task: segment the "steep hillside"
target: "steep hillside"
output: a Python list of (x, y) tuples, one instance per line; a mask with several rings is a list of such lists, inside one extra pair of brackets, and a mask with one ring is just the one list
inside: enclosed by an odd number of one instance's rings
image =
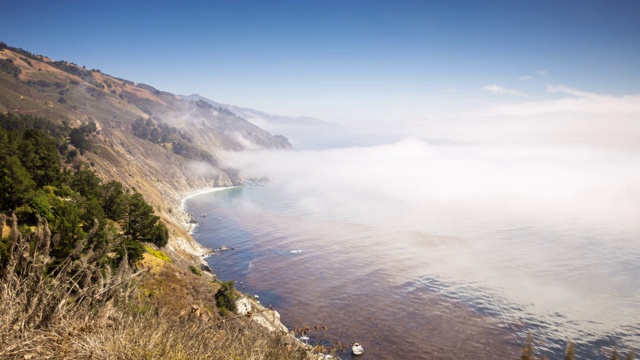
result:
[(101, 177), (121, 181), (126, 187), (140, 191), (161, 216), (171, 224), (171, 247), (187, 256), (203, 252), (186, 232), (187, 215), (179, 211), (180, 199), (187, 193), (196, 189), (214, 186), (228, 186), (241, 183), (242, 179), (238, 173), (221, 162), (215, 154), (220, 150), (239, 150), (261, 148), (291, 148), (287, 138), (273, 135), (226, 109), (200, 101), (190, 101), (152, 87), (105, 74), (96, 69), (88, 69), (66, 61), (57, 61), (0, 43), (0, 112), (30, 115), (45, 118), (58, 124), (73, 128), (95, 124), (96, 130), (91, 136), (91, 148), (77, 149), (80, 155), (71, 160), (69, 166), (82, 162), (88, 162)]

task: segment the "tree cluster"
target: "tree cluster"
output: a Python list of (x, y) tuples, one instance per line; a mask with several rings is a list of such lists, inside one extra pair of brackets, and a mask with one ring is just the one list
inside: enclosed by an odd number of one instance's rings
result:
[[(51, 61), (45, 60), (42, 56), (33, 54), (21, 48), (11, 47), (4, 42), (0, 42), (0, 50), (7, 49), (24, 56), (24, 58), (20, 58), (33, 68), (33, 64), (28, 60), (26, 58), (36, 61), (43, 61), (60, 70), (80, 78), (84, 81), (99, 88), (103, 88), (105, 87), (93, 78), (92, 72), (101, 72), (97, 69), (87, 70), (83, 67), (80, 67), (76, 64), (62, 60), (58, 61)], [(0, 60), (0, 70), (2, 70), (2, 66), (1, 62), (4, 60)], [(8, 59), (14, 67), (12, 60)], [(16, 67), (19, 72), (21, 70)], [(13, 76), (17, 78), (17, 74)]]
[(133, 134), (139, 138), (153, 142), (157, 144), (169, 144), (173, 152), (188, 159), (201, 160), (213, 163), (213, 158), (210, 153), (200, 149), (192, 144), (193, 140), (191, 137), (174, 127), (162, 122), (157, 124), (152, 118), (138, 118), (132, 125)]
[[(23, 227), (21, 231), (28, 234), (39, 219), (46, 220), (56, 240), (51, 253), (57, 258), (63, 259), (76, 249), (81, 239), (85, 239), (91, 233), (91, 240), (86, 246), (95, 247), (99, 242), (116, 241), (114, 254), (105, 254), (105, 261), (112, 261), (115, 265), (126, 253), (131, 263), (141, 260), (144, 250), (142, 242), (151, 242), (162, 247), (168, 243), (168, 230), (141, 194), (127, 192), (121, 183), (114, 181), (104, 182), (85, 164), (73, 169), (64, 168), (61, 164), (60, 155), (55, 139), (42, 130), (34, 128), (27, 128), (22, 130), (6, 129), (3, 125), (0, 129), (0, 212), (8, 214), (14, 213)], [(73, 131), (95, 131), (94, 124)], [(3, 246), (0, 240), (0, 259), (7, 259), (2, 252)], [(31, 125), (44, 125), (37, 121), (32, 121)]]
[(24, 61), (24, 62), (32, 68), (33, 68), (33, 65), (29, 59), (25, 57), (20, 57), (20, 60)]
[(0, 71), (4, 72), (8, 74), (17, 79), (18, 77), (21, 73), (21, 69), (17, 66), (14, 63), (12, 59), (0, 59)]
[(39, 61), (43, 61), (42, 56), (34, 54), (21, 48), (12, 47), (3, 42), (0, 42), (0, 50), (8, 49), (14, 52), (22, 55), (33, 60)]
[(123, 100), (136, 107), (148, 115), (152, 115), (151, 107), (153, 107), (153, 102), (150, 100), (139, 96), (134, 93), (127, 91), (122, 91), (119, 95), (119, 99)]
[(143, 83), (139, 83), (135, 85), (135, 86), (139, 88), (144, 89), (154, 94), (159, 96), (162, 95), (167, 95), (171, 96), (172, 94), (168, 92), (164, 91), (161, 91), (157, 89), (152, 86)]
[(232, 281), (221, 282), (221, 288), (215, 293), (216, 303), (219, 311), (223, 316), (233, 312), (234, 314), (237, 309), (236, 306), (236, 301), (238, 297), (235, 291), (234, 282)]
[(80, 67), (76, 64), (62, 60), (60, 61), (52, 61), (47, 63), (56, 68), (69, 74), (74, 75), (91, 84), (97, 87), (99, 83), (95, 82), (92, 75), (92, 71), (87, 70)]
[(47, 119), (25, 115), (18, 115), (11, 113), (4, 114), (0, 113), (0, 126), (7, 131), (21, 133), (27, 130), (38, 130), (44, 133), (54, 141), (60, 154), (67, 157), (67, 159), (74, 158), (77, 154), (74, 155), (68, 152), (68, 145), (70, 144), (77, 148), (83, 155), (85, 151), (91, 150), (92, 144), (90, 136), (98, 131), (96, 123), (92, 121), (78, 128), (71, 128), (66, 123), (60, 127)]
[(200, 99), (196, 101), (195, 102), (196, 106), (202, 108), (207, 109), (211, 109), (215, 108), (209, 103), (201, 99)]

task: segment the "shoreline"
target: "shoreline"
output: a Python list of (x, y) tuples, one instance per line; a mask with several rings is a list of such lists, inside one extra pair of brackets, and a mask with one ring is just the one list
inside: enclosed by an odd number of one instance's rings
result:
[[(270, 331), (282, 331), (288, 334), (291, 338), (309, 351), (313, 351), (313, 349), (309, 344), (295, 336), (280, 320), (280, 314), (274, 309), (266, 307), (255, 300), (255, 298), (240, 291), (243, 295), (241, 299), (242, 305), (239, 313), (244, 315), (255, 310), (255, 314), (252, 318), (252, 320)], [(189, 214), (186, 210), (186, 201), (194, 197), (213, 192), (221, 191), (239, 187), (241, 186), (229, 186), (227, 187), (213, 187), (196, 190), (183, 197), (180, 202), (180, 208), (185, 214)], [(189, 228), (189, 236), (196, 230), (198, 223), (194, 224), (186, 224)], [(212, 255), (212, 252), (199, 255), (201, 262), (208, 266), (204, 259)], [(316, 354), (318, 359), (325, 359), (324, 354)], [(199, 246), (204, 248), (204, 245), (193, 239)], [(215, 278), (215, 273), (211, 273), (213, 274)]]
[[(206, 194), (230, 189), (235, 188), (240, 186), (227, 186), (225, 187), (209, 187), (196, 190), (189, 193), (185, 196), (181, 198), (180, 203), (180, 208), (181, 212), (187, 216), (192, 220), (194, 220), (193, 214), (187, 212), (186, 207), (186, 201), (194, 197)], [(199, 223), (185, 222), (183, 225), (187, 231), (188, 235), (193, 235)], [(203, 245), (197, 243), (201, 246)]]
[[(349, 325), (342, 322), (335, 322), (331, 328), (336, 330), (331, 330), (329, 334), (330, 339), (337, 339), (349, 341), (359, 340), (361, 345), (362, 343), (371, 355), (381, 350), (379, 345), (377, 345), (375, 341), (375, 336), (367, 336), (365, 331), (361, 328), (356, 327), (350, 328)], [(281, 324), (286, 327), (282, 322), (286, 322), (292, 329), (296, 328), (297, 324), (302, 324), (309, 323), (309, 318), (301, 314), (306, 313), (306, 311), (291, 311), (291, 307), (295, 309), (296, 305), (289, 304), (284, 306), (281, 303), (282, 308), (278, 309), (278, 306), (274, 307), (283, 312), (282, 320)], [(299, 334), (295, 333), (291, 336), (297, 341), (296, 343), (303, 345), (308, 345), (310, 340), (311, 340), (311, 344), (318, 344), (322, 345), (324, 340), (324, 335), (315, 334), (309, 335), (310, 339), (301, 339)], [(451, 308), (457, 310), (455, 317), (452, 314), (451, 318), (467, 318), (466, 313), (462, 312), (461, 308)], [(220, 265), (217, 270), (224, 272), (223, 273), (229, 269), (229, 265), (233, 266), (232, 262), (225, 265)], [(228, 275), (222, 278), (224, 280), (244, 280), (244, 279)], [(473, 318), (473, 328), (479, 329), (480, 320)], [(274, 275), (281, 275), (286, 274), (286, 270), (285, 272), (273, 272), (269, 274), (275, 279), (279, 278)], [(340, 358), (349, 358), (350, 356), (349, 352), (341, 353), (337, 353)], [(270, 285), (277, 285), (277, 281), (268, 284), (266, 292), (275, 288)], [(428, 303), (429, 305), (438, 306), (439, 304), (434, 300)], [(198, 193), (206, 193), (206, 190), (202, 191), (193, 192), (192, 196), (197, 196)], [(254, 292), (249, 285), (248, 290), (239, 290), (240, 292), (247, 291)], [(269, 305), (269, 301), (264, 301), (269, 297), (263, 297), (262, 300), (267, 305)], [(216, 260), (215, 259), (210, 268), (216, 268)], [(351, 335), (343, 337), (343, 333), (354, 332)], [(260, 309), (264, 309), (264, 305), (255, 305)], [(190, 209), (196, 213), (200, 210), (198, 209)], [(247, 295), (250, 300), (255, 300), (249, 295)], [(425, 325), (424, 328), (428, 328), (431, 325)], [(355, 314), (356, 310), (349, 313)], [(255, 311), (255, 313), (259, 313), (261, 310)], [(332, 309), (327, 312), (334, 312)], [(445, 319), (447, 317), (441, 317), (441, 319)], [(204, 237), (200, 239), (204, 241)], [(264, 294), (260, 294), (261, 298)], [(365, 354), (366, 357), (371, 356)], [(443, 329), (443, 326), (438, 327)]]
[(180, 200), (180, 206), (182, 210), (186, 212), (186, 201), (192, 198), (197, 196), (206, 194), (208, 193), (220, 191), (235, 188), (240, 186), (227, 186), (225, 187), (209, 187), (196, 190), (189, 193)]

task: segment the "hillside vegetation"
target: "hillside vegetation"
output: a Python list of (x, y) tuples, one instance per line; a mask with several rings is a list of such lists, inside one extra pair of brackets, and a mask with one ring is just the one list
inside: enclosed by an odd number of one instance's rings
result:
[(0, 42), (0, 359), (71, 359), (303, 359), (311, 356), (308, 348), (302, 346), (285, 331), (258, 324), (255, 320), (278, 319), (276, 311), (256, 307), (252, 313), (239, 315), (218, 306), (218, 297), (243, 298), (234, 288), (223, 288), (207, 270), (200, 256), (206, 251), (187, 234), (188, 215), (180, 207), (180, 198), (199, 188), (240, 184), (243, 179), (216, 156), (217, 151), (251, 148), (290, 148), (287, 138), (274, 136), (226, 110), (181, 99), (172, 94), (60, 60), (56, 61)]
[[(183, 100), (177, 96), (145, 84), (132, 82), (62, 60), (53, 60), (0, 42), (0, 112), (13, 116), (24, 115), (47, 120), (50, 124), (43, 130), (56, 138), (57, 146), (70, 146), (63, 160), (73, 165), (75, 161), (89, 163), (99, 179), (120, 181), (124, 189), (143, 194), (158, 216), (164, 220), (168, 228), (170, 249), (185, 257), (205, 252), (187, 234), (184, 224), (190, 220), (180, 209), (180, 199), (190, 192), (204, 187), (234, 185), (244, 181), (238, 173), (224, 164), (216, 155), (221, 149), (238, 151), (248, 148), (291, 148), (286, 138), (272, 135), (227, 110), (197, 101)], [(50, 130), (62, 131), (55, 135)]]
[[(77, 359), (81, 358), (104, 359), (304, 359), (312, 356), (308, 349), (296, 343), (287, 332), (270, 331), (245, 317), (227, 313), (230, 306), (218, 307), (220, 294), (232, 294), (233, 299), (241, 295), (227, 284), (222, 293), (220, 284), (177, 268), (161, 248), (168, 244), (167, 229), (140, 193), (125, 191), (121, 183), (114, 180), (103, 182), (86, 163), (66, 167), (63, 160), (74, 148), (65, 142), (75, 129), (51, 126), (46, 120), (23, 115), (0, 115), (0, 285), (0, 359)], [(90, 127), (80, 131), (92, 133)]]

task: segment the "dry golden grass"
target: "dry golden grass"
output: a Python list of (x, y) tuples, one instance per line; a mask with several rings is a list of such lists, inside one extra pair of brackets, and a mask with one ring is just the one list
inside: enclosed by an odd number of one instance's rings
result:
[[(154, 275), (149, 277), (146, 269), (130, 269), (125, 258), (116, 270), (95, 265), (108, 248), (84, 249), (92, 233), (77, 246), (75, 251), (52, 270), (49, 250), (55, 241), (45, 221), (39, 223), (33, 236), (25, 237), (18, 231), (15, 216), (10, 221), (9, 242), (10, 250), (6, 265), (0, 274), (0, 359), (286, 359), (307, 359), (315, 357), (308, 349), (296, 343), (285, 332), (270, 332), (244, 317), (221, 318), (208, 309), (212, 304), (206, 300), (217, 286), (201, 278), (202, 282), (193, 281), (196, 277), (183, 272), (170, 263), (156, 258), (145, 263), (154, 267)], [(155, 287), (156, 292), (152, 297), (140, 295)], [(201, 300), (202, 306), (186, 306), (193, 300)], [(5, 225), (6, 218), (0, 214), (0, 233)], [(173, 316), (182, 308), (180, 314)]]

